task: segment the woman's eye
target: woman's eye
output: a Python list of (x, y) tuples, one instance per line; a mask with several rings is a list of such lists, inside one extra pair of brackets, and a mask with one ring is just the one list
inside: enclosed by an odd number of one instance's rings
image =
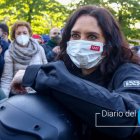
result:
[(26, 33), (28, 32), (23, 32), (24, 35), (28, 34)]
[(94, 35), (89, 35), (88, 38), (90, 40), (96, 40), (98, 38)]
[(22, 33), (18, 32), (17, 31), (16, 35), (20, 35)]
[(71, 38), (77, 40), (75, 39), (79, 39), (79, 35), (77, 34), (73, 34), (72, 33)]

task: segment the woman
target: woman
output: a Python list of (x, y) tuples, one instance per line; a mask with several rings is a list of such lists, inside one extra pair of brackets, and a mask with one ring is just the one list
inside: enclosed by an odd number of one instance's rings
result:
[[(60, 61), (48, 64), (44, 66), (29, 66), (26, 70), (23, 79), (23, 85), (33, 87), (40, 94), (46, 94), (46, 96), (50, 96), (62, 104), (67, 109), (78, 117), (78, 121), (81, 125), (80, 129), (83, 140), (104, 139), (112, 140), (117, 139), (134, 139), (140, 136), (140, 130), (137, 126), (138, 121), (137, 118), (137, 112), (140, 107), (140, 67), (138, 64), (139, 58), (133, 54), (123, 36), (117, 23), (109, 11), (103, 8), (92, 6), (86, 6), (77, 10), (70, 18), (67, 23), (63, 32), (61, 44), (61, 53), (59, 56)], [(34, 71), (34, 74), (29, 75), (30, 71)]]
[(18, 21), (13, 25), (11, 33), (11, 38), (13, 41), (9, 47), (5, 54), (5, 64), (3, 73), (1, 79), (1, 87), (8, 98), (10, 93), (11, 87), (10, 89), (10, 84), (14, 76), (18, 70), (25, 70), (28, 65), (37, 64), (46, 64), (47, 62), (44, 50), (43, 49), (32, 37), (31, 39), (32, 32), (31, 28), (29, 24), (30, 23)]

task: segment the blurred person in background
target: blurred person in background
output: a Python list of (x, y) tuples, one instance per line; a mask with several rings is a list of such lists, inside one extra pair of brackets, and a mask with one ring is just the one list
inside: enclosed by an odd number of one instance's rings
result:
[(8, 48), (10, 44), (10, 40), (8, 38), (9, 33), (9, 29), (7, 25), (3, 23), (0, 23), (0, 79), (3, 71), (4, 63), (4, 56), (5, 52)]
[[(14, 76), (18, 70), (25, 70), (28, 65), (37, 64), (46, 64), (47, 62), (47, 61), (44, 50), (39, 44), (36, 40), (31, 37), (32, 35), (32, 30), (29, 23), (20, 21), (18, 21), (12, 26), (11, 33), (11, 38), (13, 41), (10, 45), (8, 50), (5, 53), (5, 58), (4, 56), (5, 62), (4, 69), (2, 74), (1, 81), (1, 87), (7, 97), (9, 97), (10, 92), (13, 93), (14, 93), (14, 88), (12, 92), (11, 91), (11, 82)], [(19, 80), (18, 77), (17, 80)], [(17, 92), (20, 93), (20, 92), (21, 91)]]
[(61, 33), (60, 29), (55, 27), (56, 28), (52, 28), (50, 31), (50, 35), (49, 33), (50, 39), (47, 43), (43, 45), (43, 47), (45, 51), (46, 57), (49, 62), (52, 61), (54, 61), (56, 57), (59, 53), (60, 52), (60, 48), (59, 44), (61, 40)]
[[(5, 61), (4, 60), (4, 56), (5, 52), (8, 48), (10, 44), (10, 40), (8, 38), (9, 33), (9, 29), (7, 25), (4, 23), (0, 23), (0, 81), (1, 79), (1, 78), (4, 66)], [(6, 97), (2, 89), (0, 87), (0, 100)]]
[(45, 44), (50, 40), (50, 36), (47, 34), (43, 34), (42, 36), (41, 34), (43, 41), (44, 45)]
[(41, 35), (35, 34), (33, 34), (32, 37), (33, 38), (37, 40), (37, 41), (40, 45), (44, 44), (44, 41)]
[(9, 27), (4, 23), (0, 23), (0, 37), (5, 41), (9, 43), (12, 42), (8, 39), (9, 33)]

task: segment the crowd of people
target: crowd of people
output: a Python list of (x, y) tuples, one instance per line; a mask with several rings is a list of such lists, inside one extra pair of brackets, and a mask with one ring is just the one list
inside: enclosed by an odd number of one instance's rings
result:
[(0, 92), (1, 92), (0, 96), (2, 100), (4, 97), (8, 97), (14, 94), (21, 94), (20, 90), (15, 93), (14, 89), (11, 88), (11, 80), (12, 82), (14, 76), (18, 70), (25, 70), (28, 65), (39, 64), (46, 64), (51, 61), (54, 61), (57, 55), (60, 51), (60, 48), (59, 43), (61, 39), (61, 34), (60, 29), (55, 27), (50, 30), (49, 38), (47, 41), (42, 39), (41, 35), (36, 35), (32, 33), (32, 30), (30, 24), (26, 22), (20, 21), (18, 21), (12, 26), (11, 31), (11, 37), (10, 35), (11, 42), (8, 38), (9, 33), (9, 29), (7, 25), (3, 23), (0, 24), (0, 35), (1, 39), (0, 46), (1, 46), (0, 51), (1, 55), (0, 56), (0, 86)]
[[(66, 108), (70, 112), (75, 115), (79, 124), (80, 140), (108, 139), (109, 140), (136, 140), (140, 138), (140, 127), (118, 127), (114, 128), (110, 127), (104, 128), (95, 126), (95, 114), (99, 113), (101, 114), (104, 109), (110, 112), (117, 112), (138, 111), (140, 108), (140, 46), (137, 46), (130, 48), (117, 22), (111, 13), (106, 9), (102, 7), (92, 6), (83, 6), (74, 12), (67, 22), (62, 33), (59, 28), (50, 29), (49, 38), (44, 44), (41, 36), (32, 36), (32, 30), (29, 24), (30, 23), (17, 21), (12, 27), (11, 32), (11, 43), (8, 39), (9, 30), (1, 27), (5, 24), (0, 24), (0, 36), (4, 43), (1, 42), (0, 68), (1, 74), (1, 88), (0, 95), (1, 99), (8, 98), (12, 95), (30, 93), (33, 89), (33, 91), (46, 96), (49, 96)], [(104, 117), (99, 120), (102, 125), (114, 126), (119, 125), (137, 126), (137, 116), (134, 118), (114, 118), (109, 118)], [(27, 87), (31, 87), (31, 90), (27, 91)]]

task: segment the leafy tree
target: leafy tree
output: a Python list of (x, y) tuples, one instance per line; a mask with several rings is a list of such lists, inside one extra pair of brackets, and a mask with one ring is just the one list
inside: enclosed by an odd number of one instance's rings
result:
[(91, 5), (89, 4), (100, 5), (106, 7), (114, 15), (120, 24), (123, 31), (128, 39), (134, 38), (135, 39), (139, 39), (140, 37), (140, 29), (135, 28), (135, 23), (140, 23), (140, 4), (139, 0), (81, 0), (77, 3), (73, 2), (73, 3), (66, 6), (64, 6), (54, 0), (1, 0), (0, 3), (0, 21), (6, 22), (10, 27), (15, 21), (20, 20), (28, 21), (31, 25), (34, 33), (43, 34), (44, 34), (48, 33), (51, 28), (55, 26), (62, 28), (64, 25), (66, 20), (70, 14), (80, 6), (85, 5)]
[[(112, 9), (112, 12), (114, 8), (114, 14), (118, 20), (118, 21), (121, 26), (123, 31), (128, 39), (131, 38), (140, 38), (140, 29), (136, 29), (135, 24), (138, 22), (140, 22), (140, 4), (139, 0), (108, 0), (108, 2), (106, 2), (106, 5)], [(114, 5), (114, 7), (110, 7), (113, 5)]]
[(48, 33), (51, 28), (55, 26), (62, 27), (63, 27), (63, 24), (68, 15), (67, 16), (67, 11), (68, 11), (64, 6), (54, 0), (1, 0), (0, 5), (0, 16), (0, 20), (7, 23), (10, 27), (15, 21), (19, 20), (26, 21), (30, 23), (32, 27), (34, 33), (43, 34)]
[(122, 30), (127, 38), (129, 39), (134, 38), (140, 39), (140, 27), (138, 30), (135, 26), (136, 23), (139, 23), (140, 25), (140, 1), (138, 0), (81, 0), (76, 6), (71, 4), (76, 10), (78, 6), (85, 5), (91, 5), (91, 4), (104, 6), (105, 7), (115, 16), (121, 26)]

